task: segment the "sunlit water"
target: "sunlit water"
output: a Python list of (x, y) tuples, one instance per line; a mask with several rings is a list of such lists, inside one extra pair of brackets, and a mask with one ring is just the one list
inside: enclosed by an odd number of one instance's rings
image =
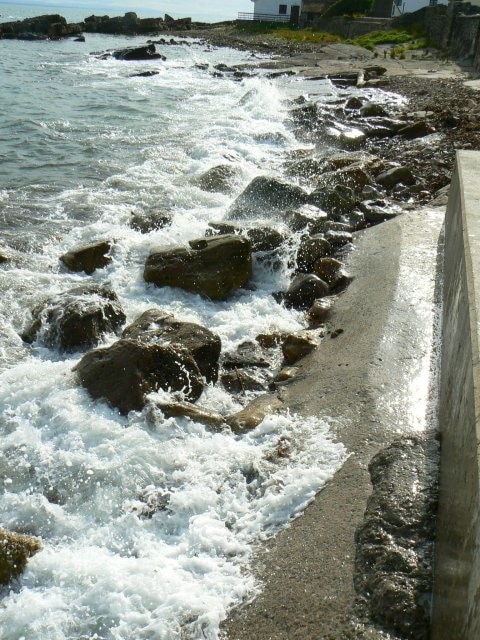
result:
[[(220, 622), (232, 606), (251, 596), (257, 587), (247, 568), (253, 544), (281, 527), (300, 512), (344, 461), (345, 448), (331, 438), (327, 417), (306, 419), (287, 414), (269, 417), (250, 434), (214, 433), (189, 419), (167, 419), (151, 407), (124, 417), (101, 401), (94, 403), (71, 371), (81, 354), (65, 355), (36, 343), (27, 347), (18, 336), (29, 322), (31, 309), (47, 297), (86, 282), (107, 283), (116, 291), (130, 322), (146, 309), (157, 307), (174, 313), (178, 319), (199, 322), (219, 334), (225, 351), (260, 333), (298, 330), (304, 326), (303, 315), (278, 305), (270, 293), (285, 287), (289, 277), (287, 263), (277, 272), (255, 261), (252, 290), (241, 290), (226, 302), (211, 302), (183, 291), (148, 287), (142, 277), (144, 260), (152, 246), (182, 244), (204, 234), (209, 220), (221, 220), (236, 195), (257, 175), (278, 175), (286, 152), (299, 146), (286, 122), (287, 107), (283, 86), (261, 77), (236, 82), (195, 68), (196, 63), (247, 62), (250, 54), (206, 49), (201, 45), (159, 48), (168, 61), (128, 63), (95, 58), (88, 53), (144, 42), (136, 38), (87, 36), (87, 43), (0, 41), (0, 225), (3, 245), (13, 258), (0, 268), (1, 401), (0, 478), (0, 524), (4, 529), (40, 536), (44, 549), (31, 559), (23, 576), (3, 590), (0, 611), (0, 638), (7, 640), (121, 639), (138, 640), (218, 638)], [(90, 276), (69, 273), (57, 258), (72, 246), (101, 239), (114, 241), (112, 264)], [(194, 185), (191, 178), (218, 164), (230, 164), (238, 169), (238, 182), (230, 195), (206, 193)], [(173, 212), (173, 224), (169, 228), (143, 235), (129, 227), (130, 213), (155, 211)], [(227, 415), (242, 406), (219, 386), (206, 388), (198, 403)], [(289, 442), (290, 456), (281, 459), (272, 455), (279, 443)], [(1, 6), (2, 21), (24, 16), (22, 8), (15, 14)], [(155, 67), (160, 73), (147, 79), (130, 75)], [(157, 505), (147, 515), (146, 505)]]

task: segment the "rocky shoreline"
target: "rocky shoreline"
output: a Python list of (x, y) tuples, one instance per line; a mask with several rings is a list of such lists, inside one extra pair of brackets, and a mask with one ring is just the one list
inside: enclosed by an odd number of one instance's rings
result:
[[(258, 336), (256, 343), (243, 343), (235, 353), (222, 353), (219, 338), (206, 329), (151, 309), (124, 328), (125, 316), (114, 291), (93, 287), (70, 290), (32, 310), (32, 323), (22, 336), (27, 343), (35, 341), (64, 351), (86, 351), (76, 368), (78, 380), (95, 399), (105, 400), (123, 414), (146, 407), (148, 393), (160, 389), (178, 391), (177, 401), (158, 407), (166, 415), (188, 415), (214, 429), (230, 429), (236, 435), (254, 428), (269, 413), (292, 406), (290, 385), (315, 376), (325, 341), (335, 357), (335, 339), (344, 339), (345, 327), (334, 307), (352, 281), (343, 264), (358, 239), (383, 223), (387, 226), (423, 207), (444, 204), (452, 171), (455, 148), (480, 148), (480, 111), (471, 89), (465, 87), (451, 64), (451, 78), (431, 80), (395, 74), (392, 66), (382, 65), (346, 45), (320, 52), (306, 46), (299, 58), (275, 59), (238, 68), (224, 66), (203, 71), (240, 79), (243, 74), (301, 75), (308, 83), (328, 76), (340, 90), (338, 99), (325, 102), (299, 92), (290, 105), (290, 127), (306, 147), (284, 159), (285, 181), (262, 176), (255, 178), (232, 204), (223, 222), (212, 221), (207, 237), (190, 239), (189, 248), (156, 248), (145, 261), (144, 280), (159, 286), (174, 286), (201, 294), (211, 300), (222, 300), (251, 280), (253, 253), (274, 264), (280, 251), (290, 251), (295, 267), (289, 288), (274, 295), (279, 303), (305, 312), (306, 330), (298, 334)], [(377, 508), (382, 499), (369, 499), (367, 518), (358, 529), (355, 583), (365, 618), (371, 617), (380, 627), (364, 636), (343, 626), (329, 637), (373, 637), (428, 638), (428, 608), (431, 573), (432, 524), (435, 482), (431, 473), (412, 480), (407, 471), (392, 470), (390, 451), (432, 460), (435, 456), (433, 440), (410, 439), (399, 442), (391, 435), (379, 437), (367, 450), (364, 459), (375, 457), (371, 468), (372, 480), (389, 495), (389, 474), (403, 473), (405, 483), (424, 483), (426, 496), (412, 525), (419, 536), (418, 521), (426, 525), (420, 540), (384, 544), (394, 534), (384, 526), (368, 529), (369, 520), (397, 521), (397, 529), (404, 529), (411, 513), (391, 515), (402, 501), (402, 496), (379, 515)], [(205, 384), (218, 382), (247, 401), (249, 391), (262, 392), (239, 413), (227, 416), (214, 415), (195, 405)], [(90, 274), (108, 264), (115, 242), (109, 238), (92, 246), (75, 247), (59, 258), (68, 270)], [(5, 532), (5, 551), (0, 562), (7, 583), (19, 544), (23, 561), (40, 548), (35, 539), (11, 539)], [(219, 166), (196, 178), (202, 189), (229, 192), (229, 166)], [(303, 234), (294, 252), (288, 239), (260, 220), (282, 221), (292, 233)], [(131, 226), (146, 231), (168, 225), (168, 218), (135, 218)], [(402, 584), (389, 590), (381, 581), (392, 570), (398, 570)], [(95, 348), (107, 332), (120, 335), (109, 348)], [(298, 612), (291, 610), (297, 637), (311, 637), (309, 627), (302, 636)], [(270, 54), (285, 54), (284, 44), (267, 46)], [(248, 46), (222, 36), (222, 46)], [(256, 638), (276, 637), (265, 627)], [(383, 563), (381, 580), (371, 566)], [(408, 96), (406, 105), (388, 91)], [(331, 59), (332, 51), (342, 52), (341, 61)], [(228, 638), (245, 637), (236, 628)], [(288, 456), (288, 447), (277, 451), (278, 457)], [(201, 34), (216, 45), (219, 41), (205, 33)], [(354, 508), (363, 512), (365, 505), (361, 500)], [(387, 479), (380, 477), (379, 466), (386, 470)], [(292, 558), (301, 567), (305, 557)], [(370, 89), (387, 91), (382, 94), (368, 93)], [(302, 407), (301, 392), (294, 402)], [(354, 556), (355, 540), (349, 540)], [(325, 556), (334, 551), (326, 546)]]

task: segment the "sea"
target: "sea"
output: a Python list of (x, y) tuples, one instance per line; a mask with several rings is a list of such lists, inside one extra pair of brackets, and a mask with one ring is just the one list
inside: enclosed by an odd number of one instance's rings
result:
[[(254, 597), (260, 588), (250, 566), (257, 545), (296, 518), (346, 460), (346, 448), (334, 438), (330, 416), (301, 416), (286, 412), (269, 416), (249, 434), (235, 435), (227, 429), (216, 433), (188, 418), (166, 418), (151, 406), (124, 416), (102, 401), (93, 401), (72, 371), (83, 353), (62, 353), (41, 343), (25, 344), (20, 336), (31, 320), (31, 311), (45, 299), (86, 283), (108, 284), (117, 294), (129, 322), (154, 307), (209, 328), (221, 337), (224, 352), (262, 333), (293, 332), (306, 328), (304, 314), (279, 305), (271, 294), (288, 286), (293, 267), (288, 252), (276, 266), (256, 255), (251, 286), (218, 303), (193, 293), (145, 284), (142, 275), (145, 258), (154, 247), (185, 245), (206, 233), (209, 221), (221, 221), (236, 197), (256, 175), (282, 178), (282, 166), (287, 154), (306, 146), (296, 139), (288, 120), (292, 95), (303, 91), (293, 80), (268, 78), (266, 74), (239, 80), (210, 73), (216, 63), (234, 65), (252, 62), (252, 53), (214, 48), (187, 38), (183, 45), (157, 46), (167, 61), (129, 62), (98, 58), (91, 53), (145, 43), (145, 38), (87, 34), (85, 44), (72, 40), (23, 42), (0, 40), (0, 246), (11, 258), (0, 266), (0, 522), (2, 529), (39, 537), (44, 548), (31, 559), (22, 575), (1, 590), (0, 633), (1, 640), (213, 640), (221, 637), (220, 624), (231, 608)], [(69, 272), (58, 259), (70, 248), (106, 239), (113, 241), (112, 263), (90, 275)], [(236, 167), (239, 176), (230, 194), (202, 192), (194, 178), (220, 163)], [(207, 385), (198, 404), (226, 415), (239, 411), (250, 397), (237, 398), (218, 385)], [(71, 22), (84, 18), (89, 11), (0, 4), (1, 22), (44, 13), (61, 13)], [(171, 213), (172, 225), (143, 235), (130, 226), (131, 213), (148, 214), (155, 211)], [(338, 90), (327, 82), (317, 83), (319, 94), (332, 101)], [(276, 459), (271, 454), (282, 442), (289, 441), (290, 455)], [(145, 517), (144, 507), (147, 502), (164, 505)], [(160, 73), (148, 78), (133, 75), (153, 68)], [(118, 336), (108, 335), (102, 346), (112, 344)], [(281, 222), (269, 221), (283, 233)]]

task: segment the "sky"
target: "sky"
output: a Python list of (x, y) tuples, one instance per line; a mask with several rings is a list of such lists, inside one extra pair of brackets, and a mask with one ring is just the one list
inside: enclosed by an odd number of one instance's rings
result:
[(238, 12), (253, 13), (254, 3), (250, 0), (160, 0), (156, 1), (150, 0), (101, 0), (97, 3), (93, 0), (24, 0), (17, 2), (10, 0), (10, 4), (24, 4), (50, 7), (55, 6), (76, 9), (85, 9), (92, 13), (107, 13), (119, 15), (129, 11), (135, 11), (140, 17), (157, 16), (163, 16), (166, 12), (175, 18), (190, 17), (194, 20), (211, 22), (236, 19)]

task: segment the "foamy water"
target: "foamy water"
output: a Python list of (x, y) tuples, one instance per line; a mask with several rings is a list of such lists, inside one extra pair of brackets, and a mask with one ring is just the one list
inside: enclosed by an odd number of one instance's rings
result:
[[(330, 435), (328, 417), (306, 418), (288, 414), (269, 416), (250, 434), (215, 433), (188, 419), (166, 419), (153, 404), (124, 418), (102, 401), (94, 402), (78, 384), (72, 369), (82, 354), (65, 355), (36, 343), (26, 347), (18, 335), (28, 325), (31, 309), (44, 299), (85, 282), (108, 283), (118, 295), (129, 322), (151, 307), (173, 312), (178, 319), (201, 323), (220, 335), (225, 351), (261, 333), (298, 330), (304, 326), (303, 314), (278, 306), (271, 294), (289, 282), (288, 253), (277, 270), (256, 259), (251, 289), (239, 291), (226, 302), (211, 302), (191, 293), (145, 285), (142, 275), (145, 258), (153, 247), (181, 245), (204, 234), (210, 220), (221, 221), (234, 198), (257, 175), (280, 176), (285, 153), (299, 147), (286, 122), (288, 107), (283, 86), (265, 78), (242, 79), (216, 78), (194, 66), (199, 63), (240, 63), (248, 60), (248, 53), (208, 50), (199, 45), (157, 48), (168, 57), (156, 77), (134, 78), (130, 74), (151, 68), (153, 63), (126, 63), (89, 57), (88, 52), (144, 42), (136, 38), (87, 37), (87, 44), (0, 42), (3, 108), (0, 117), (0, 220), (4, 243), (13, 258), (0, 271), (0, 313), (1, 357), (0, 524), (4, 529), (40, 536), (43, 546), (19, 579), (4, 589), (0, 617), (0, 637), (5, 640), (130, 639), (154, 640), (215, 638), (230, 607), (253, 595), (258, 587), (248, 569), (252, 545), (281, 528), (299, 514), (345, 460), (345, 448)], [(57, 258), (73, 246), (102, 239), (113, 240), (112, 263), (90, 276), (69, 273)], [(193, 184), (192, 178), (217, 164), (229, 164), (238, 170), (237, 181), (230, 195), (206, 193)], [(173, 213), (172, 226), (144, 235), (129, 227), (131, 212), (167, 211)], [(226, 415), (240, 409), (242, 404), (219, 386), (207, 386), (198, 403)], [(289, 450), (287, 456), (277, 455), (278, 448)]]

